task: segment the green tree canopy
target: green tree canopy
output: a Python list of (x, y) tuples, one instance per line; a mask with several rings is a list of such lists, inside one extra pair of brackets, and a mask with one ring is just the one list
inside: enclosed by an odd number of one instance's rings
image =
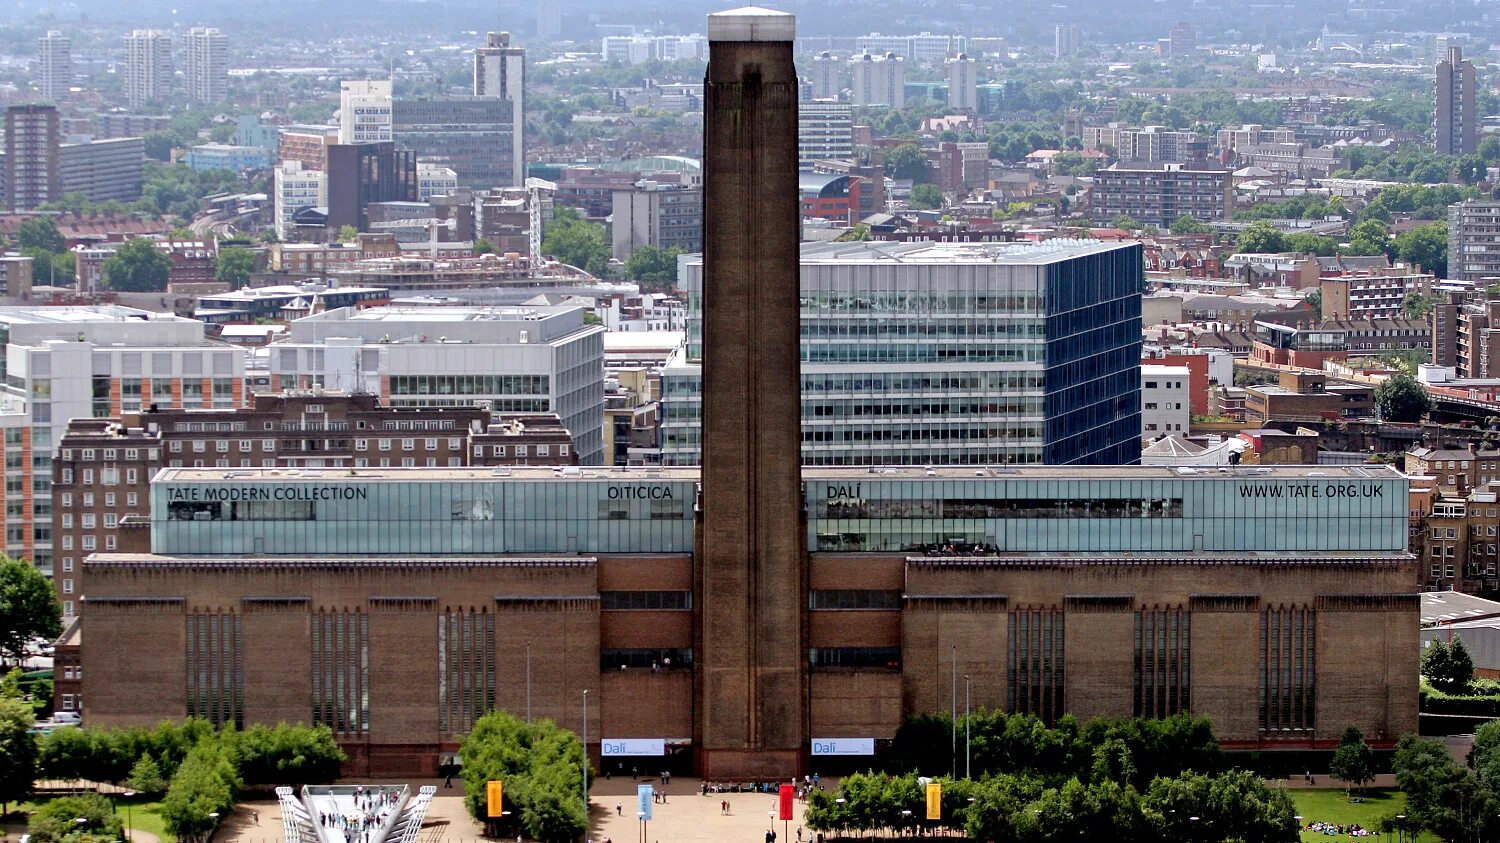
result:
[(935, 209), (942, 208), (945, 203), (941, 189), (932, 184), (922, 183), (913, 186), (908, 204), (912, 209)]
[(1236, 236), (1236, 244), (1238, 251), (1246, 253), (1277, 253), (1286, 251), (1286, 243), (1283, 234), (1270, 223), (1265, 221), (1258, 221), (1250, 224)]
[(1395, 250), (1398, 257), (1406, 262), (1417, 265), (1441, 278), (1446, 277), (1448, 260), (1447, 249), (1447, 222), (1434, 222), (1408, 230), (1395, 238)]
[(1183, 214), (1173, 221), (1170, 226), (1170, 232), (1175, 235), (1183, 235), (1207, 233), (1212, 230), (1208, 225), (1187, 214)]
[[(1493, 786), (1489, 785), (1474, 771), (1463, 768), (1456, 763), (1441, 743), (1409, 734), (1399, 739), (1392, 763), (1398, 786), (1407, 796), (1404, 829), (1411, 831), (1426, 829), (1449, 841), (1488, 839), (1500, 832), (1500, 801)], [(1491, 753), (1487, 750), (1483, 755), (1485, 767), (1490, 763)], [(1480, 736), (1476, 734), (1476, 751), (1480, 745)], [(1476, 757), (1476, 768), (1481, 768)]]
[(647, 245), (636, 248), (625, 262), (623, 270), (625, 279), (636, 281), (655, 288), (671, 287), (677, 279), (677, 259), (684, 251), (679, 247), (671, 247), (665, 250)]
[(1322, 300), (1321, 289), (1314, 288), (1308, 292), (1303, 296), (1303, 300), (1309, 304), (1321, 320), (1322, 316)]
[(926, 179), (928, 170), (926, 156), (916, 144), (908, 143), (893, 148), (886, 152), (883, 159), (885, 172), (895, 179), (908, 179), (918, 183)]
[(1285, 250), (1319, 256), (1333, 256), (1339, 252), (1339, 245), (1336, 239), (1330, 236), (1320, 235), (1310, 232), (1298, 232), (1285, 238)]
[(1125, 214), (1118, 214), (1110, 222), (1111, 227), (1127, 231), (1134, 231), (1144, 228), (1143, 224), (1134, 218)]
[(54, 220), (48, 216), (33, 216), (22, 221), (17, 230), (17, 245), (19, 249), (38, 249), (51, 253), (59, 253), (67, 250), (66, 242), (60, 233)]
[[(34, 813), (28, 823), (28, 832), (35, 843), (114, 843), (119, 840), (123, 826), (108, 797), (95, 793), (63, 797), (48, 801)], [(77, 822), (81, 817), (85, 822)]]
[(30, 730), (35, 722), (31, 707), (16, 699), (0, 698), (0, 815), (5, 815), (8, 804), (21, 801), (30, 795), (37, 773), (37, 743)]
[(558, 727), (548, 719), (529, 724), (504, 711), (493, 711), (479, 719), (460, 747), (466, 806), (476, 821), (487, 822), (485, 783), (490, 780), (503, 781), (505, 802), (513, 807), (516, 825), (531, 839), (553, 843), (576, 840), (588, 828), (583, 806), (582, 772), (585, 761), (582, 745), (573, 733)]
[(497, 253), (495, 246), (487, 239), (482, 237), (475, 240), (473, 246), (473, 250), (476, 255), (493, 254)]
[(1441, 299), (1437, 296), (1429, 294), (1424, 294), (1417, 290), (1410, 290), (1403, 298), (1401, 308), (1403, 316), (1408, 319), (1417, 320), (1425, 319), (1431, 312), (1433, 308)]
[(126, 782), (130, 789), (142, 794), (150, 796), (160, 794), (166, 790), (167, 783), (162, 774), (159, 766), (150, 753), (144, 753), (132, 768)]
[(346, 757), (327, 726), (307, 727), (282, 724), (272, 727), (257, 724), (240, 732), (227, 734), (230, 754), (241, 781), (246, 786), (288, 785), (298, 787), (302, 785), (328, 783), (337, 779)]
[(44, 575), (26, 561), (0, 556), (0, 659), (16, 662), (23, 660), (26, 645), (36, 638), (51, 640), (61, 634), (61, 607), (54, 588)]
[(1375, 761), (1373, 751), (1365, 741), (1361, 730), (1351, 726), (1346, 729), (1332, 758), (1330, 765), (1330, 773), (1336, 778), (1355, 788), (1361, 788), (1373, 779), (1375, 774)]
[(1389, 254), (1392, 245), (1387, 227), (1380, 219), (1370, 218), (1357, 223), (1350, 229), (1350, 241), (1345, 253), (1352, 255), (1372, 255)]
[(1431, 409), (1431, 399), (1425, 388), (1409, 374), (1401, 373), (1390, 376), (1377, 387), (1375, 395), (1376, 408), (1383, 420), (1397, 422), (1416, 422)]
[(219, 249), (216, 259), (215, 272), (216, 280), (227, 283), (237, 289), (245, 285), (256, 268), (256, 255), (252, 250), (241, 246), (227, 246)]
[(108, 286), (113, 290), (136, 292), (160, 292), (166, 289), (172, 267), (172, 259), (149, 241), (142, 238), (135, 238), (126, 242), (109, 258), (105, 261), (102, 268)]
[(360, 232), (355, 226), (346, 224), (340, 227), (335, 234), (335, 241), (341, 243), (353, 242), (357, 239)]
[(200, 836), (211, 830), (217, 824), (211, 814), (227, 817), (232, 809), (241, 784), (229, 754), (221, 741), (206, 738), (192, 748), (176, 770), (161, 804), (160, 814), (168, 831), (179, 838)]
[(543, 252), (566, 264), (580, 268), (596, 276), (604, 277), (609, 274), (612, 249), (609, 237), (603, 226), (582, 219), (576, 210), (569, 208), (558, 208), (546, 229), (543, 244)]

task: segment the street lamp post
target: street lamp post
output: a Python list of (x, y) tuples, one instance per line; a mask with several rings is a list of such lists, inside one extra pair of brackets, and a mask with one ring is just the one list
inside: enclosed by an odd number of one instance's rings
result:
[(1398, 843), (1404, 839), (1404, 822), (1406, 818), (1404, 814), (1398, 814), (1395, 819), (1397, 820), (1396, 830)]
[(966, 755), (965, 778), (971, 778), (971, 756), (972, 752), (970, 716), (971, 708), (971, 689), (972, 683), (970, 675), (965, 674), (963, 678), (965, 683), (965, 725)]
[(131, 817), (131, 805), (130, 800), (134, 798), (137, 794), (134, 790), (124, 792), (123, 796), (126, 800), (127, 821), (123, 836), (126, 842), (129, 843), (130, 839)]
[(956, 644), (951, 647), (952, 675), (952, 687), (950, 696), (951, 710), (951, 771), (956, 777), (956, 758), (957, 754), (956, 745), (957, 705), (956, 697), (957, 693), (957, 649)]
[(204, 838), (205, 841), (210, 840), (216, 828), (218, 819), (220, 815), (218, 812), (211, 812), (207, 815), (210, 822), (210, 826)]
[(585, 820), (587, 826), (589, 813), (589, 798), (588, 794), (589, 788), (588, 773), (589, 763), (587, 751), (588, 733), (588, 689), (584, 689), (582, 693), (583, 701), (583, 729), (582, 733), (583, 753), (582, 769), (583, 791), (583, 805), (585, 813)]

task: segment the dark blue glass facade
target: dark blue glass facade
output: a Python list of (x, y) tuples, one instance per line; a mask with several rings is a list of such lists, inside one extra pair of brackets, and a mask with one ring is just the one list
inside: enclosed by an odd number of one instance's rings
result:
[(1142, 246), (1134, 245), (1059, 261), (1046, 266), (1044, 299), (1045, 331), (1043, 462), (1049, 465), (1124, 465), (1139, 464), (1141, 431), (1140, 381), (1141, 331), (1141, 297), (1144, 283)]

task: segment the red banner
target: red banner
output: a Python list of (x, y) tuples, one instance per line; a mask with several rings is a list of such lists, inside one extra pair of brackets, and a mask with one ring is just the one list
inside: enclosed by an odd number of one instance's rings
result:
[(784, 820), (789, 820), (793, 819), (794, 788), (792, 784), (781, 784), (779, 791), (779, 819)]

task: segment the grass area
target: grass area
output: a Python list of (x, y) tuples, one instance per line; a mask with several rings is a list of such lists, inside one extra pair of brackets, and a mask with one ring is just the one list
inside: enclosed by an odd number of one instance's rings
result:
[[(166, 830), (160, 814), (160, 801), (132, 800), (116, 798), (117, 814), (123, 823), (128, 815), (131, 828), (153, 834), (166, 843), (171, 843), (174, 839)], [(7, 834), (16, 835), (25, 832), (26, 818), (48, 800), (42, 799), (7, 806), (9, 813), (0, 824), (0, 828)], [(130, 807), (127, 812), (127, 801)]]
[[(1360, 802), (1350, 802), (1342, 789), (1289, 789), (1288, 793), (1295, 803), (1303, 825), (1313, 822), (1323, 822), (1345, 825), (1356, 824), (1373, 831), (1378, 830), (1382, 818), (1403, 813), (1406, 802), (1406, 795), (1397, 789), (1369, 789), (1356, 796)], [(1300, 839), (1306, 843), (1328, 843), (1341, 840), (1383, 840), (1382, 835), (1368, 838), (1351, 838), (1346, 835), (1334, 836), (1303, 831)], [(1419, 839), (1420, 843), (1436, 843), (1436, 837), (1425, 832)]]

